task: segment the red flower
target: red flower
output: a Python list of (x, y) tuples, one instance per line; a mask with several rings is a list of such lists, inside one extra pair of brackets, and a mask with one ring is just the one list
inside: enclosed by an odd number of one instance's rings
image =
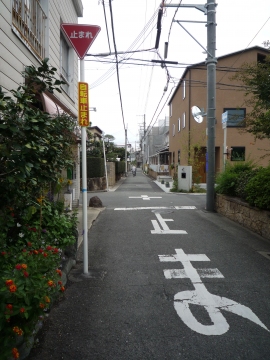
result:
[(48, 251), (52, 250), (52, 248), (49, 244), (46, 248)]
[(64, 292), (65, 291), (65, 287), (63, 285), (60, 289), (60, 291)]
[(38, 250), (40, 254), (41, 253), (43, 252), (43, 249), (40, 249)]
[(48, 255), (48, 254), (44, 252), (43, 255), (45, 257), (49, 256)]
[(16, 292), (17, 288), (16, 285), (12, 285), (9, 287), (9, 291), (12, 292)]
[(5, 283), (7, 287), (8, 285), (8, 287), (12, 285), (13, 285), (13, 280), (6, 280)]
[(7, 254), (4, 250), (2, 253), (1, 251), (1, 255), (3, 255), (3, 256)]
[(32, 247), (32, 243), (31, 242), (27, 242), (27, 245), (30, 247)]
[(50, 287), (54, 286), (54, 282), (51, 280), (50, 279), (47, 283), (49, 287), (50, 285)]
[(54, 248), (53, 252), (56, 253), (58, 253), (58, 249), (56, 248)]
[(32, 231), (35, 232), (38, 230), (34, 227), (29, 229)]
[(26, 252), (28, 250), (24, 249), (23, 248), (22, 252)]
[(24, 277), (29, 277), (29, 273), (25, 271), (23, 273)]
[(27, 264), (21, 264), (22, 269), (26, 270), (27, 268)]
[(14, 267), (18, 270), (21, 270), (22, 266), (19, 264), (18, 264)]
[(45, 304), (41, 303), (40, 302), (39, 307), (43, 309), (44, 307), (45, 309)]
[(33, 251), (34, 254), (38, 254), (38, 251), (36, 250)]
[(7, 304), (6, 307), (7, 309), (12, 310), (13, 306), (12, 304)]
[(62, 281), (58, 281), (58, 284), (61, 285), (62, 285)]
[(12, 354), (14, 359), (19, 359), (19, 355), (20, 356), (17, 348), (13, 348), (12, 350)]
[(25, 308), (21, 307), (23, 308), (20, 308), (20, 313), (24, 313), (25, 312)]
[(59, 276), (62, 276), (62, 271), (58, 269), (56, 269), (56, 273), (57, 272)]

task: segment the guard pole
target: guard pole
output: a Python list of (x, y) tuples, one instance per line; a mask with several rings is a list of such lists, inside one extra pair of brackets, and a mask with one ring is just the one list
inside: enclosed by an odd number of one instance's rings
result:
[(206, 210), (213, 212), (215, 207), (214, 205), (215, 185), (215, 134), (216, 112), (216, 68), (217, 60), (215, 56), (216, 44), (216, 5), (215, 0), (207, 0), (207, 4), (205, 5), (207, 8), (207, 47), (208, 55), (206, 60), (207, 68), (207, 125), (208, 135), (207, 144), (208, 162), (207, 183), (206, 206)]
[[(87, 212), (87, 172), (86, 149), (86, 127), (82, 125), (81, 130), (81, 137), (82, 159), (82, 193), (83, 209), (82, 213), (83, 217), (83, 270), (84, 274), (88, 274), (88, 235)], [(84, 60), (83, 58), (81, 61), (80, 59), (80, 81), (83, 82), (85, 81)]]
[(107, 192), (109, 191), (108, 188), (108, 179), (107, 168), (106, 155), (105, 148), (104, 139), (104, 135), (102, 134), (103, 149), (104, 159), (104, 167), (106, 179), (106, 188)]

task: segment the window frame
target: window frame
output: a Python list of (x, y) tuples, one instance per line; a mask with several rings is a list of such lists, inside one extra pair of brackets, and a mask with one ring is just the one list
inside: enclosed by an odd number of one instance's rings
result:
[[(231, 146), (231, 161), (245, 161), (246, 153), (246, 147), (244, 146)], [(245, 155), (241, 158), (237, 158), (236, 155), (234, 158), (234, 151), (237, 149), (244, 149), (243, 154)]]

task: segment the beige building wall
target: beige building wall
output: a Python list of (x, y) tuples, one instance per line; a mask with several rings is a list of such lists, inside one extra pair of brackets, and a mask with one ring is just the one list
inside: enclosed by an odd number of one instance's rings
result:
[[(207, 117), (204, 117), (202, 123), (195, 122), (191, 112), (191, 107), (195, 105), (202, 109), (207, 110), (207, 70), (205, 64), (199, 64), (187, 69), (173, 96), (170, 101), (170, 141), (171, 163), (177, 164), (180, 150), (180, 165), (188, 165), (188, 161), (189, 151), (193, 157), (193, 152), (192, 148), (195, 146), (207, 148), (207, 137), (206, 133), (207, 125)], [(246, 108), (247, 114), (250, 110), (244, 103), (244, 92), (238, 82), (231, 77), (236, 73), (232, 70), (239, 68), (244, 62), (253, 62), (257, 61), (257, 53), (267, 54), (267, 50), (257, 47), (237, 53), (218, 58), (216, 78), (216, 137), (215, 141), (216, 147), (216, 172), (222, 171), (223, 167), (223, 153), (224, 131), (222, 128), (221, 118), (225, 108)], [(270, 149), (270, 145), (269, 140), (255, 140), (253, 135), (248, 133), (244, 132), (242, 127), (236, 128), (227, 127), (227, 145), (229, 149), (235, 147), (245, 147), (245, 160), (253, 160), (260, 165), (267, 166), (269, 162), (269, 158), (262, 158), (265, 153), (265, 149)]]
[[(0, 86), (2, 86), (3, 90), (8, 92), (12, 89), (16, 89), (24, 80), (20, 73), (28, 66), (32, 64), (36, 66), (40, 65), (40, 59), (23, 40), (12, 24), (12, 7), (16, 0), (0, 0)], [(45, 22), (45, 57), (48, 57), (50, 65), (57, 68), (57, 76), (61, 78), (61, 57), (60, 34), (60, 28), (61, 22), (74, 23), (78, 23), (78, 17), (82, 16), (82, 4), (81, 0), (40, 0), (39, 2), (47, 18)], [(56, 93), (54, 96), (74, 114), (77, 115), (77, 93), (78, 71), (78, 59), (73, 49), (70, 47), (69, 56), (69, 79), (70, 88), (68, 92)]]

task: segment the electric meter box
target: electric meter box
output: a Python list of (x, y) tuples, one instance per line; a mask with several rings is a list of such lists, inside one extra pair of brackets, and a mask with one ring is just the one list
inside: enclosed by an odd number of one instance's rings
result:
[(190, 191), (192, 187), (192, 166), (182, 166), (178, 165), (178, 190)]

